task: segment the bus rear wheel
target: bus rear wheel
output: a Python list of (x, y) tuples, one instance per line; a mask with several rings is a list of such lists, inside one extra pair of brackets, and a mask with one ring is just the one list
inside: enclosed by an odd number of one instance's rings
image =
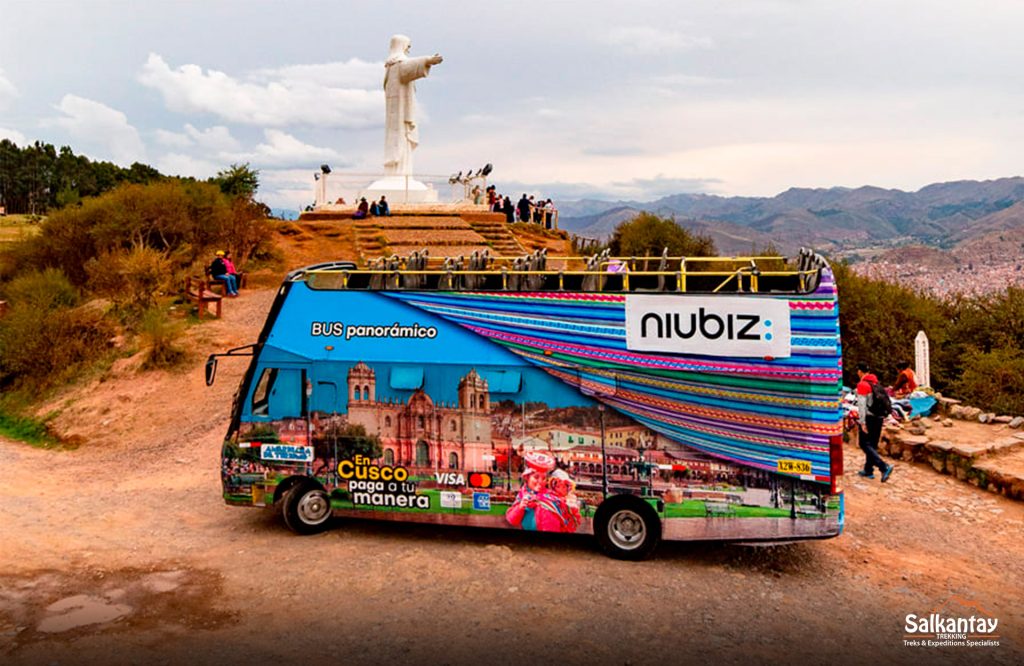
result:
[(282, 506), (282, 514), (285, 524), (294, 532), (305, 535), (318, 533), (327, 528), (332, 512), (329, 495), (319, 486), (310, 482), (296, 484), (284, 494)]
[(624, 560), (643, 560), (651, 555), (660, 541), (661, 533), (661, 524), (657, 514), (647, 502), (635, 497), (622, 496), (607, 500), (599, 507), (594, 526), (595, 535), (603, 551), (611, 557)]

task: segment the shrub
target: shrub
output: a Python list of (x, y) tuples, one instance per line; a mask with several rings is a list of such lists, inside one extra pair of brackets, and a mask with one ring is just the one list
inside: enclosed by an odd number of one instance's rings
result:
[(42, 310), (48, 310), (64, 307), (72, 307), (78, 304), (80, 297), (77, 290), (60, 269), (50, 268), (42, 271), (31, 271), (13, 279), (3, 287), (3, 294), (13, 307), (30, 307)]
[(46, 310), (22, 303), (14, 305), (9, 313), (0, 322), (0, 383), (31, 387), (37, 392), (57, 385), (105, 355), (110, 347), (110, 341), (116, 333), (115, 327), (99, 308), (88, 305), (76, 308), (56, 307)]
[(142, 316), (139, 328), (139, 334), (146, 353), (146, 357), (142, 365), (143, 370), (166, 368), (177, 366), (186, 359), (187, 353), (178, 343), (182, 333), (183, 325), (179, 322), (171, 321), (163, 310), (154, 307), (146, 311)]
[(233, 199), (223, 194), (216, 185), (169, 179), (147, 185), (126, 184), (102, 196), (84, 200), (82, 205), (56, 211), (43, 222), (39, 234), (12, 244), (0, 269), (7, 275), (52, 267), (61, 267), (74, 285), (85, 286), (90, 278), (85, 265), (105, 255), (145, 248), (162, 254), (170, 260), (175, 268), (182, 268), (204, 259), (213, 249), (231, 248), (241, 263), (266, 245), (271, 235), (271, 230), (260, 205), (246, 199)]
[(96, 293), (108, 297), (132, 319), (154, 307), (158, 294), (169, 287), (172, 277), (172, 264), (163, 252), (144, 247), (137, 247), (127, 251), (119, 250), (104, 253), (88, 261), (85, 268), (89, 278), (88, 286)]
[(1024, 385), (1024, 352), (1014, 348), (1001, 348), (989, 352), (969, 351), (964, 360), (964, 371), (952, 384), (952, 390), (959, 399), (995, 412), (1018, 415), (1024, 414), (1024, 396), (1020, 392), (1020, 387)]

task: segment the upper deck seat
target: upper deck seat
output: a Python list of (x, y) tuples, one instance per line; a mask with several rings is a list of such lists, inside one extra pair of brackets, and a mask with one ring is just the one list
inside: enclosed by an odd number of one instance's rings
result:
[[(630, 277), (631, 285), (631, 290), (639, 292), (662, 292), (666, 290), (666, 277), (665, 273), (668, 271), (668, 256), (669, 252), (668, 247), (664, 247), (656, 271), (658, 276), (640, 275), (634, 275)], [(635, 265), (635, 261), (631, 260), (631, 265)]]

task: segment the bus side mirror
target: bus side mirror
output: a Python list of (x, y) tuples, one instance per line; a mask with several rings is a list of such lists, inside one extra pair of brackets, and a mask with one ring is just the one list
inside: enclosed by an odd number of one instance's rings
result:
[(207, 386), (212, 386), (215, 380), (218, 360), (215, 355), (210, 355), (205, 366), (205, 378)]

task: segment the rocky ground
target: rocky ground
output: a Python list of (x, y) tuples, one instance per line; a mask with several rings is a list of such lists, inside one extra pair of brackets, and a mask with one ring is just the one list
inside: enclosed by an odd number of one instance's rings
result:
[[(861, 479), (853, 472), (864, 460), (854, 445), (846, 448), (846, 533), (834, 540), (761, 548), (717, 544), (663, 543), (653, 560), (627, 564), (599, 555), (589, 538), (357, 521), (340, 522), (327, 534), (302, 538), (288, 533), (270, 511), (226, 507), (219, 496), (219, 447), (244, 361), (222, 361), (215, 387), (205, 388), (200, 364), (204, 354), (253, 341), (274, 294), (261, 289), (225, 305), (225, 319), (190, 328), (194, 360), (185, 371), (138, 374), (129, 358), (92, 382), (55, 398), (43, 409), (59, 409), (58, 426), (86, 440), (77, 450), (42, 450), (0, 440), (0, 662), (6, 664), (293, 663), (323, 660), (340, 663), (564, 663), (763, 662), (1021, 663), (1024, 658), (1024, 503), (983, 491), (922, 463), (901, 462), (887, 485)], [(948, 615), (984, 615), (999, 618), (999, 647), (927, 648), (904, 647), (905, 616), (936, 611)], [(942, 432), (954, 440), (960, 423)]]

